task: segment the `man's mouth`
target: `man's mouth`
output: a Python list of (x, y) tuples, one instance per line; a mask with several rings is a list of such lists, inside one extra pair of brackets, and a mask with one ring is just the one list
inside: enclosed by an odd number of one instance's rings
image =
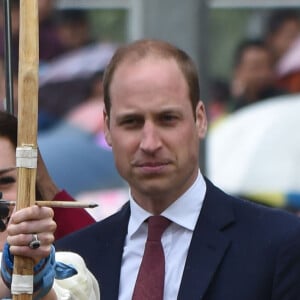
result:
[(136, 167), (142, 171), (142, 172), (149, 173), (158, 173), (164, 171), (166, 168), (170, 163), (171, 162), (163, 161), (147, 161), (143, 162), (139, 162), (133, 165)]

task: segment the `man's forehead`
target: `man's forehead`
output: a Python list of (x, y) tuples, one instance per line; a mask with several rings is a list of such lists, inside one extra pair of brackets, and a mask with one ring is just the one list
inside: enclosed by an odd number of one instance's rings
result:
[[(152, 56), (154, 55), (151, 55), (136, 59), (135, 58), (131, 59), (130, 58), (123, 61), (115, 68), (114, 74), (111, 81), (111, 85), (114, 85), (115, 81), (119, 83), (123, 81), (124, 78), (128, 80), (132, 79), (137, 78), (141, 75), (142, 76), (146, 76), (155, 72), (160, 76), (163, 74), (174, 77), (175, 76), (184, 76), (179, 66), (175, 60), (171, 58), (158, 57)], [(118, 77), (116, 81), (115, 78)]]
[(162, 61), (172, 61), (176, 63), (177, 63), (175, 59), (174, 58), (170, 56), (168, 57), (158, 53), (153, 53), (151, 52), (143, 55), (139, 55), (135, 53), (133, 53), (129, 55), (120, 61), (118, 65), (115, 70), (116, 72), (120, 66), (124, 66), (138, 64), (142, 64), (149, 61), (153, 61), (157, 62)]

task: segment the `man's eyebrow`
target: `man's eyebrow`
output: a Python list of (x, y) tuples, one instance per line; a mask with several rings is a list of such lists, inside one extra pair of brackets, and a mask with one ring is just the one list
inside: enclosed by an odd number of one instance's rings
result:
[(179, 108), (174, 106), (175, 107), (169, 107), (165, 108), (158, 112), (158, 114), (165, 114), (172, 113), (176, 113), (180, 112), (180, 109)]
[(116, 116), (116, 120), (119, 121), (129, 118), (133, 118), (140, 117), (143, 115), (136, 112), (127, 112), (125, 113), (120, 113), (120, 114)]
[(12, 171), (16, 169), (16, 167), (10, 167), (12, 168), (1, 169), (0, 171), (0, 175), (4, 174), (8, 172)]

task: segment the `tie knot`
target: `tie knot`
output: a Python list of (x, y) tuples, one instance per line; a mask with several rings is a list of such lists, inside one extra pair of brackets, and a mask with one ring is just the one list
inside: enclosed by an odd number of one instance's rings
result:
[(148, 236), (147, 240), (150, 241), (160, 241), (163, 233), (170, 224), (172, 222), (166, 218), (162, 216), (152, 216), (148, 218)]

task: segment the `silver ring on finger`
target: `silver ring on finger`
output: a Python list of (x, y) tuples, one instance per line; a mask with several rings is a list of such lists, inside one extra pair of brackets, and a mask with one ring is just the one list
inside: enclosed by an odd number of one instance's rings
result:
[(41, 243), (39, 239), (38, 238), (37, 234), (32, 234), (32, 239), (29, 244), (28, 243), (29, 248), (34, 249), (38, 249), (41, 245)]

